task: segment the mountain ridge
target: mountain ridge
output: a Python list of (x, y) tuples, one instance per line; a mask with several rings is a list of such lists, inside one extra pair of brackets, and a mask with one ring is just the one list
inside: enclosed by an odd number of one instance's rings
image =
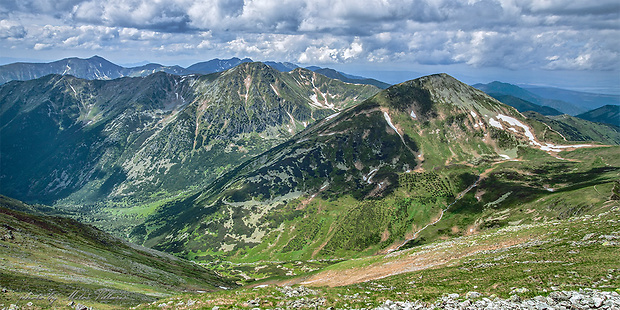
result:
[[(243, 63), (255, 62), (249, 58), (214, 59), (193, 64), (186, 68), (177, 65), (169, 66), (153, 63), (132, 67), (123, 67), (115, 64), (99, 56), (95, 56), (85, 59), (73, 57), (47, 63), (34, 63), (18, 62), (0, 66), (0, 85), (13, 80), (29, 80), (39, 78), (49, 74), (71, 75), (81, 78), (93, 80), (98, 79), (108, 80), (124, 77), (143, 77), (158, 72), (163, 72), (177, 75), (208, 74), (225, 71)], [(325, 71), (332, 78), (338, 79), (348, 83), (374, 85), (384, 89), (388, 84), (372, 79), (360, 77), (355, 77), (327, 68), (323, 69), (315, 67)], [(295, 64), (286, 62), (265, 61), (264, 63), (281, 72), (289, 72), (300, 67)]]
[[(241, 259), (302, 259), (369, 255), (401, 243), (412, 227), (420, 227), (425, 220), (429, 221), (460, 194), (477, 183), (482, 169), (492, 169), (492, 162), (518, 161), (529, 151), (552, 158), (562, 150), (593, 146), (589, 145), (558, 146), (544, 141), (533, 128), (547, 128), (539, 123), (533, 124), (515, 110), (445, 74), (437, 74), (394, 85), (359, 104), (319, 121), (288, 141), (245, 163), (203, 189), (165, 205), (131, 232), (131, 238), (138, 243), (194, 259), (205, 260), (223, 257)], [(537, 190), (517, 187), (523, 195), (536, 195), (546, 192), (542, 187)], [(485, 198), (486, 204), (494, 201), (509, 194), (503, 193), (498, 196)], [(467, 194), (467, 200), (453, 208), (466, 208), (472, 197)], [(493, 180), (486, 180), (478, 186), (491, 187)], [(549, 136), (562, 140), (557, 133), (547, 132)], [(413, 218), (407, 212), (418, 212)]]
[(472, 86), (488, 93), (493, 94), (510, 95), (541, 106), (548, 106), (569, 115), (575, 115), (586, 111), (584, 108), (561, 100), (545, 98), (533, 93), (528, 90), (512, 84), (496, 81), (486, 84), (475, 84)]
[[(134, 205), (151, 205), (131, 216), (130, 222), (140, 221), (142, 212), (151, 212), (157, 202), (206, 184), (242, 162), (264, 152), (292, 136), (315, 121), (354, 104), (376, 93), (378, 89), (374, 86), (347, 84), (301, 68), (285, 74), (261, 63), (245, 63), (224, 72), (198, 76), (179, 76), (160, 72), (144, 77), (127, 77), (108, 81), (79, 79), (72, 76), (51, 75), (32, 81), (14, 81), (0, 86), (0, 114), (2, 193), (27, 201), (60, 205), (75, 212), (106, 216), (112, 224), (117, 207), (127, 209)], [(119, 229), (127, 229), (127, 225), (116, 223)]]
[(606, 105), (595, 109), (594, 109), (575, 116), (577, 117), (586, 120), (600, 123), (609, 124), (620, 128), (620, 105)]

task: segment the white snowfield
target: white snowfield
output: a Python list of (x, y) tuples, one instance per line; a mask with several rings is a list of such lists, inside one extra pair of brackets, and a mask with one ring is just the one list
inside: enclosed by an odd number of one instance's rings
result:
[(396, 128), (391, 121), (391, 119), (388, 113), (386, 112), (384, 112), (384, 117), (389, 126), (398, 134), (402, 141), (403, 137), (402, 136)]
[[(512, 117), (502, 114), (498, 114), (496, 118), (510, 125), (522, 128), (526, 137), (530, 140), (530, 144), (533, 145), (538, 146), (541, 150), (549, 152), (556, 152), (556, 153), (568, 148), (573, 148), (592, 147), (593, 145), (586, 144), (574, 145), (555, 145), (550, 143), (546, 143), (544, 145), (537, 141), (529, 126), (522, 123), (518, 120)], [(502, 124), (498, 121), (492, 118), (489, 119), (489, 124), (497, 128), (503, 129)], [(508, 129), (514, 132), (518, 132), (515, 128), (509, 127)]]

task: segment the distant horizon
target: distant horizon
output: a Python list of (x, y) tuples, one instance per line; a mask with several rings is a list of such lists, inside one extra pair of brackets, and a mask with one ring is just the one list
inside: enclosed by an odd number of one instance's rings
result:
[[(588, 85), (576, 85), (575, 81), (570, 81), (570, 75), (567, 76), (565, 71), (546, 71), (546, 75), (555, 75), (560, 79), (552, 79), (566, 82), (562, 83), (548, 83), (548, 79), (534, 72), (510, 70), (506, 76), (505, 70), (497, 69), (490, 73), (491, 70), (471, 70), (471, 72), (461, 66), (452, 66), (453, 72), (444, 67), (435, 69), (447, 69), (445, 70), (431, 71), (426, 67), (421, 66), (422, 71), (392, 70), (374, 70), (366, 68), (357, 68), (350, 65), (338, 64), (301, 64), (289, 62), (303, 68), (314, 66), (333, 69), (348, 74), (375, 79), (393, 85), (428, 75), (440, 73), (446, 73), (458, 79), (467, 84), (472, 85), (480, 83), (485, 84), (497, 81), (511, 84), (526, 88), (531, 87), (541, 87), (554, 88), (605, 95), (620, 95), (620, 75), (614, 76), (614, 72), (609, 72), (611, 76), (607, 83), (598, 79), (587, 79), (595, 83)], [(161, 61), (145, 60), (137, 62), (119, 62), (102, 55), (94, 54), (86, 57), (74, 56), (68, 56), (51, 60), (26, 58), (0, 57), (0, 66), (21, 62), (26, 63), (49, 63), (70, 58), (87, 59), (98, 56), (117, 65), (128, 68), (142, 66), (148, 64), (158, 64), (166, 66), (179, 66), (185, 68), (197, 63), (210, 61), (216, 59), (226, 60), (234, 58), (242, 59), (249, 58), (253, 61), (262, 62), (272, 61), (277, 62), (288, 62), (275, 59), (259, 60), (249, 57), (234, 56), (226, 57), (215, 57), (203, 60), (186, 60), (179, 63), (173, 63), (169, 61)], [(587, 72), (568, 72), (572, 74), (580, 73), (587, 75)]]

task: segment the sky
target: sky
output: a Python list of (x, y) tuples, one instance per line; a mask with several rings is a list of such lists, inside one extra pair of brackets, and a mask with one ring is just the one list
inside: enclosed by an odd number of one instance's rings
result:
[(46, 62), (69, 57), (88, 58), (96, 54), (120, 65), (142, 64), (146, 61), (186, 67), (194, 63), (215, 58), (248, 57), (256, 61), (287, 61), (303, 66), (314, 65), (333, 68), (352, 74), (373, 77), (393, 84), (431, 73), (446, 72), (467, 83), (486, 82), (497, 80), (511, 83), (561, 87), (571, 89), (620, 94), (620, 0), (259, 0), (1, 0), (0, 5), (0, 65), (17, 61)]

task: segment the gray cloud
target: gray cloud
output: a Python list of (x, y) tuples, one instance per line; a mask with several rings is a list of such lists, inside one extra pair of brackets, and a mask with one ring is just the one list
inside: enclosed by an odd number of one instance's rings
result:
[(77, 0), (9, 0), (0, 3), (0, 48), (11, 51), (26, 50), (65, 49), (69, 51), (94, 51), (99, 54), (128, 52), (150, 58), (182, 56), (199, 58), (235, 56), (298, 62), (302, 64), (407, 62), (412, 64), (433, 65), (464, 64), (478, 68), (495, 67), (512, 69), (531, 68), (550, 70), (617, 70), (620, 62), (620, 3), (616, 0), (469, 0), (368, 0), (361, 4), (356, 0)]
[(26, 32), (25, 28), (21, 25), (15, 22), (8, 20), (0, 20), (0, 39), (20, 39), (26, 37)]

